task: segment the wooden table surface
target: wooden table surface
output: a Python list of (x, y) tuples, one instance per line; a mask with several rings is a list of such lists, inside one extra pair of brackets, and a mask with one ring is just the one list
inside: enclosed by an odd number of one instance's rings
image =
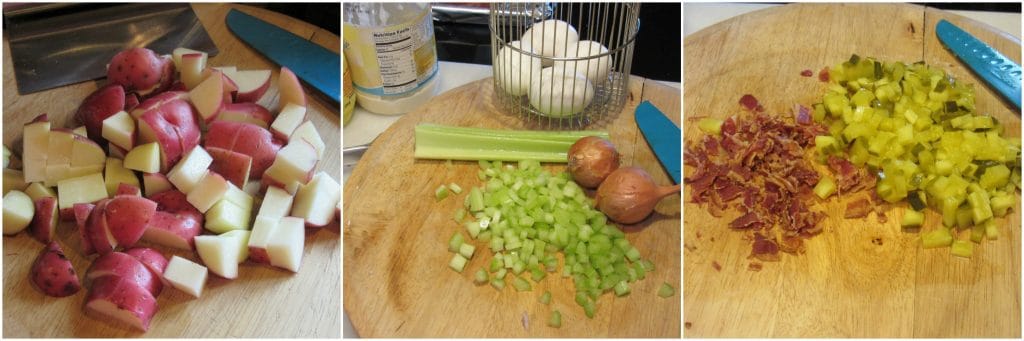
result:
[[(1021, 231), (1020, 198), (1009, 216), (998, 219), (1000, 238), (975, 247), (972, 259), (952, 257), (948, 248), (922, 250), (918, 233), (903, 232), (898, 223), (906, 206), (900, 205), (887, 211), (888, 223), (879, 224), (873, 214), (864, 219), (843, 220), (844, 202), (824, 205), (828, 218), (822, 222), (826, 231), (806, 242), (806, 253), (799, 256), (784, 255), (779, 263), (765, 263), (762, 272), (748, 271), (750, 244), (726, 226), (736, 214), (714, 219), (704, 207), (690, 203), (688, 187), (684, 207), (684, 316), (686, 337), (1021, 337)], [(788, 113), (795, 103), (809, 105), (820, 101), (826, 85), (816, 79), (798, 76), (803, 69), (819, 70), (850, 58), (850, 54), (911, 63), (921, 60), (944, 68), (959, 80), (975, 84), (977, 112), (991, 114), (1005, 124), (1007, 135), (1020, 136), (1020, 117), (1014, 108), (1006, 104), (939, 43), (933, 29), (940, 18), (952, 21), (1020, 64), (1020, 42), (979, 23), (941, 11), (912, 5), (864, 4), (795, 4), (750, 13), (709, 27), (685, 39), (684, 85), (685, 117), (710, 116), (724, 118), (739, 111), (738, 99), (746, 93), (758, 97), (770, 113)], [(702, 133), (688, 120), (683, 140), (697, 142)], [(940, 216), (929, 211), (923, 232), (940, 225)], [(714, 270), (712, 262), (721, 264), (721, 271)]]
[[(73, 296), (59, 299), (45, 296), (29, 284), (28, 272), (42, 245), (24, 233), (3, 239), (3, 337), (215, 337), (295, 337), (338, 338), (341, 330), (339, 226), (337, 222), (322, 230), (307, 236), (303, 262), (299, 273), (247, 263), (241, 264), (237, 280), (227, 280), (211, 275), (201, 298), (194, 298), (168, 286), (158, 298), (159, 311), (153, 318), (149, 332), (144, 334), (122, 327), (113, 327), (83, 314), (86, 289)], [(276, 82), (280, 67), (247, 46), (229, 31), (224, 22), (228, 9), (236, 8), (308, 39), (336, 52), (340, 52), (340, 37), (288, 16), (249, 6), (204, 3), (192, 5), (198, 17), (221, 52), (208, 60), (212, 66), (236, 65), (240, 69), (273, 69), (272, 86), (259, 103), (271, 109), (276, 108), (278, 97)], [(49, 113), (54, 127), (75, 127), (73, 115), (81, 101), (105, 81), (87, 82), (21, 96), (16, 91), (10, 54), (5, 38), (3, 60), (3, 143), (20, 154), (22, 125), (40, 113)], [(340, 126), (338, 105), (312, 94), (317, 90), (306, 87), (308, 101), (307, 116), (314, 122), (327, 147), (320, 168), (340, 180)], [(81, 277), (95, 256), (85, 257), (77, 246), (77, 233), (74, 223), (61, 223), (56, 236)], [(158, 247), (168, 258), (173, 254), (199, 261), (195, 253)]]
[[(680, 337), (679, 295), (664, 299), (655, 294), (663, 282), (679, 289), (680, 229), (680, 196), (669, 196), (657, 206), (655, 214), (639, 224), (639, 232), (627, 232), (627, 238), (648, 258), (656, 263), (656, 271), (632, 285), (632, 294), (621, 299), (607, 293), (599, 299), (595, 319), (587, 319), (575, 301), (572, 280), (553, 274), (534, 286), (532, 292), (518, 292), (510, 286), (499, 292), (490, 286), (475, 286), (471, 277), (493, 254), (481, 241), (473, 241), (478, 251), (461, 275), (446, 266), (451, 257), (445, 244), (453, 233), (465, 230), (451, 219), (466, 192), (436, 203), (432, 192), (439, 184), (455, 182), (466, 188), (480, 185), (477, 162), (455, 161), (449, 170), (443, 161), (413, 159), (414, 127), (421, 122), (460, 126), (519, 129), (525, 126), (519, 118), (504, 114), (494, 107), (492, 80), (487, 78), (449, 91), (436, 97), (419, 109), (404, 116), (379, 136), (361, 160), (344, 186), (344, 302), (346, 311), (359, 335), (367, 337)], [(641, 100), (649, 100), (678, 125), (680, 121), (679, 90), (632, 76), (628, 101), (620, 113), (613, 114), (607, 122), (587, 129), (609, 130), (612, 141), (622, 155), (622, 164), (639, 166), (650, 172), (658, 184), (672, 183), (638, 131), (632, 115)], [(563, 322), (561, 329), (548, 328), (545, 324), (554, 308), (561, 311)], [(553, 293), (550, 307), (537, 303), (537, 298), (547, 289)], [(548, 165), (550, 171), (564, 170), (564, 165)]]

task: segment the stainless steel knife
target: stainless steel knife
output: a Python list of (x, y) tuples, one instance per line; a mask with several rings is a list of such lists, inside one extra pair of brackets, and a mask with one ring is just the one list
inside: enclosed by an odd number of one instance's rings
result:
[(229, 29), (237, 36), (256, 50), (276, 63), (289, 68), (301, 79), (340, 104), (340, 59), (340, 55), (287, 31), (237, 10), (232, 9), (227, 16), (226, 22)]
[(679, 184), (681, 179), (681, 130), (649, 101), (642, 101), (635, 111), (635, 119), (640, 130), (659, 161), (673, 180), (675, 184)]
[(960, 28), (945, 20), (940, 20), (936, 26), (936, 34), (940, 41), (962, 61), (970, 67), (974, 72), (1018, 109), (1021, 109), (1021, 81), (1022, 71), (1020, 66), (990, 46)]

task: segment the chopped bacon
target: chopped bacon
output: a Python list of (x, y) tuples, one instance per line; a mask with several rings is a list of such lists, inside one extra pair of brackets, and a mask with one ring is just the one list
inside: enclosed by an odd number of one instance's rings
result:
[(713, 261), (711, 265), (717, 271), (721, 271), (721, 266), (717, 261)]
[(868, 215), (868, 213), (872, 212), (872, 205), (870, 201), (866, 198), (862, 198), (855, 201), (848, 203), (845, 212), (844, 217), (848, 219), (855, 218), (862, 218)]
[(760, 104), (752, 95), (745, 95), (739, 100), (746, 112), (728, 118), (724, 121), (719, 136), (704, 136), (702, 142), (688, 144), (683, 162), (696, 169), (684, 180), (691, 188), (691, 199), (694, 203), (706, 204), (709, 212), (716, 217), (726, 216), (730, 207), (742, 212), (729, 223), (729, 228), (747, 231), (757, 236), (752, 244), (752, 255), (764, 260), (777, 260), (780, 248), (786, 252), (803, 253), (803, 238), (808, 238), (822, 231), (820, 224), (825, 215), (820, 212), (812, 211), (809, 205), (814, 201), (813, 187), (820, 180), (806, 149), (813, 146), (815, 137), (826, 132), (827, 128), (813, 121), (810, 109), (797, 105), (792, 116), (769, 115), (758, 111)]
[(828, 67), (824, 67), (819, 71), (818, 76), (819, 80), (822, 82), (827, 82), (830, 80), (830, 76)]
[(813, 71), (809, 69), (805, 69), (799, 74), (804, 77), (809, 77), (813, 76)]
[(754, 96), (747, 94), (742, 96), (739, 102), (742, 105), (748, 110), (755, 111), (760, 105), (758, 100)]

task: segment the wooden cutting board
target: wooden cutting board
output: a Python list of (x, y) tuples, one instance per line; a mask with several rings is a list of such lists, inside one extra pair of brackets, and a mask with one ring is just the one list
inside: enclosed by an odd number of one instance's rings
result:
[[(151, 337), (174, 338), (285, 337), (340, 338), (340, 267), (339, 224), (335, 223), (326, 229), (307, 236), (302, 267), (297, 274), (275, 268), (246, 263), (240, 266), (238, 279), (228, 280), (211, 276), (201, 298), (195, 298), (167, 286), (157, 301), (160, 310), (153, 318), (149, 332), (145, 334), (121, 327), (114, 327), (83, 314), (86, 289), (70, 297), (57, 299), (45, 296), (29, 284), (28, 275), (32, 263), (43, 245), (24, 233), (3, 239), (3, 337)], [(212, 4), (192, 4), (195, 12), (220, 50), (220, 54), (209, 59), (210, 65), (236, 65), (240, 69), (273, 69), (272, 86), (259, 103), (269, 108), (275, 108), (279, 98), (276, 83), (279, 67), (239, 40), (225, 27), (224, 20), (229, 8), (237, 8), (313, 41), (336, 52), (340, 51), (340, 40), (338, 36), (287, 16), (249, 6)], [(9, 50), (4, 48), (3, 142), (20, 155), (22, 125), (41, 113), (49, 113), (54, 127), (74, 127), (73, 115), (81, 101), (102, 84), (95, 82), (87, 82), (19, 97), (16, 90)], [(308, 102), (307, 115), (316, 125), (321, 136), (327, 145), (321, 169), (339, 178), (339, 110), (336, 104), (315, 95), (315, 89), (306, 88)], [(96, 256), (82, 256), (75, 225), (72, 221), (59, 225), (57, 237), (81, 277)], [(165, 248), (158, 248), (165, 256), (176, 255), (199, 261), (195, 253)]]
[[(433, 192), (439, 184), (456, 183), (467, 189), (481, 184), (477, 178), (478, 162), (455, 161), (449, 169), (443, 161), (414, 159), (414, 127), (423, 122), (458, 126), (515, 129), (525, 127), (520, 119), (503, 113), (494, 105), (492, 80), (488, 78), (452, 90), (436, 97), (421, 108), (404, 116), (376, 139), (344, 186), (344, 305), (356, 331), (364, 337), (679, 337), (679, 295), (664, 299), (655, 294), (663, 282), (679, 289), (680, 196), (668, 197), (658, 205), (655, 214), (639, 224), (638, 232), (628, 232), (626, 237), (656, 264), (656, 271), (643, 280), (633, 284), (630, 296), (619, 298), (607, 293), (599, 299), (595, 319), (587, 319), (575, 301), (572, 280), (553, 274), (534, 286), (532, 292), (518, 292), (510, 286), (499, 292), (492, 287), (473, 285), (473, 273), (484, 265), (492, 254), (484, 242), (474, 241), (478, 252), (460, 275), (447, 267), (452, 254), (447, 251), (447, 241), (455, 231), (465, 231), (452, 218), (467, 192), (436, 203)], [(622, 164), (639, 166), (651, 173), (657, 184), (672, 184), (636, 127), (632, 113), (642, 100), (649, 100), (679, 125), (679, 90), (633, 76), (627, 102), (621, 112), (611, 116), (610, 122), (588, 128), (607, 130), (622, 156)], [(555, 308), (562, 313), (563, 326), (559, 329), (547, 327), (546, 322)], [(551, 306), (539, 304), (537, 299), (546, 289), (552, 292)], [(561, 171), (565, 165), (550, 165), (548, 170)]]
[[(976, 245), (973, 259), (952, 257), (948, 248), (924, 250), (920, 246), (920, 234), (903, 232), (898, 224), (905, 206), (901, 205), (888, 211), (889, 223), (879, 224), (873, 214), (864, 219), (842, 220), (843, 204), (826, 204), (825, 232), (807, 241), (807, 254), (796, 256), (784, 255), (779, 263), (766, 263), (760, 272), (747, 271), (750, 244), (725, 226), (735, 215), (715, 219), (701, 206), (691, 204), (688, 196), (684, 209), (685, 238), (684, 315), (686, 337), (1021, 337), (1021, 223), (1019, 199), (1010, 216), (998, 220), (1000, 239)], [(959, 80), (975, 83), (977, 111), (992, 114), (1005, 124), (1008, 135), (1020, 136), (1019, 116), (940, 44), (933, 31), (938, 20), (944, 18), (967, 30), (1020, 64), (1020, 42), (983, 24), (937, 10), (910, 5), (856, 4), (849, 5), (795, 4), (755, 12), (728, 20), (691, 35), (684, 42), (685, 117), (711, 116), (724, 118), (739, 111), (738, 99), (745, 93), (758, 97), (770, 113), (788, 113), (795, 103), (807, 105), (819, 102), (826, 86), (815, 78), (800, 77), (802, 69), (818, 70), (848, 59), (853, 54), (911, 63), (921, 60), (948, 70)], [(688, 119), (683, 139), (687, 142), (697, 141), (703, 134)], [(940, 224), (940, 215), (928, 213), (924, 230), (931, 230)], [(721, 264), (721, 272), (712, 268), (713, 261)]]

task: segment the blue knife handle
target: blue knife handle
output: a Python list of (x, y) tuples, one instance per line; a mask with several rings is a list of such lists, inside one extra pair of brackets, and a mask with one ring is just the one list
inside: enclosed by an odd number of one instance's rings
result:
[(1022, 71), (1020, 66), (993, 48), (946, 20), (940, 20), (936, 27), (936, 34), (954, 54), (997, 91), (1019, 109), (1021, 108), (1021, 81)]

